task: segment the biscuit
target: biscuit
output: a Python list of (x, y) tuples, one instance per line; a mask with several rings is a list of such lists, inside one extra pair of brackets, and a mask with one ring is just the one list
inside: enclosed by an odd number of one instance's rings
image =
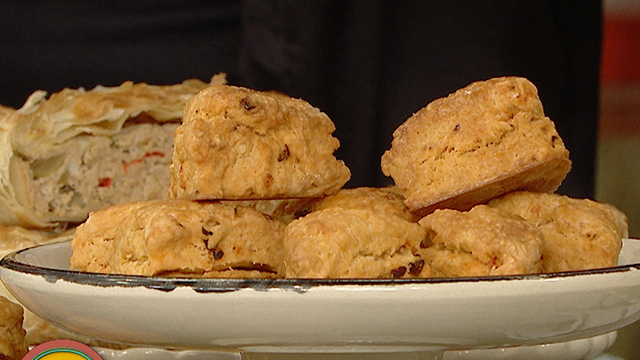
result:
[(25, 338), (26, 333), (22, 326), (23, 318), (23, 308), (0, 295), (0, 359), (14, 360), (20, 360), (27, 354), (28, 350), (27, 344)]
[(12, 114), (15, 110), (15, 109), (1, 105), (0, 106), (0, 120), (1, 122), (3, 118), (8, 116)]
[(622, 212), (618, 214), (621, 224), (619, 224), (610, 207), (588, 199), (574, 199), (563, 195), (520, 191), (507, 194), (501, 197), (491, 200), (487, 205), (500, 210), (520, 217), (538, 228), (544, 236), (543, 259), (543, 272), (556, 272), (610, 267), (617, 265), (622, 243), (621, 225), (626, 218)]
[(621, 210), (615, 206), (611, 204), (603, 203), (599, 203), (607, 207), (611, 211), (614, 218), (620, 230), (620, 234), (622, 238), (630, 238), (629, 229), (629, 221), (627, 215)]
[(382, 216), (397, 216), (407, 221), (415, 221), (417, 220), (406, 205), (404, 203), (405, 198), (397, 187), (393, 186), (380, 188), (368, 187), (362, 187), (343, 189), (332, 195), (327, 196), (311, 204), (311, 211), (319, 211), (327, 208), (338, 207), (348, 209), (368, 209), (373, 211)]
[[(159, 200), (146, 202), (120, 205), (93, 213), (87, 222), (79, 226), (71, 244), (74, 255), (71, 259), (72, 268), (87, 271), (97, 268), (100, 272), (152, 276), (226, 277), (224, 271), (235, 270), (239, 275), (245, 271), (248, 276), (255, 277), (260, 273), (265, 277), (284, 276), (283, 251), (283, 233), (285, 225), (277, 220), (250, 208), (228, 206), (218, 203), (201, 203), (183, 200)], [(95, 233), (104, 233), (102, 240), (113, 243), (109, 246), (93, 246), (88, 243), (96, 243)], [(87, 264), (85, 252), (87, 247), (94, 247), (94, 258)], [(127, 215), (116, 214), (119, 210)], [(103, 231), (111, 226), (111, 231)], [(101, 266), (92, 266), (94, 262)]]
[(555, 192), (571, 168), (569, 154), (556, 130), (553, 122), (545, 116), (535, 86), (525, 78), (503, 77), (473, 83), (444, 98), (435, 100), (416, 113), (395, 130), (391, 148), (384, 153), (381, 160), (381, 167), (384, 174), (393, 178), (394, 182), (405, 192), (407, 206), (421, 217), (438, 208), (448, 208), (466, 210), (500, 195), (517, 189), (546, 192)]
[(207, 87), (191, 99), (186, 105), (182, 124), (176, 131), (171, 167), (170, 197), (197, 200), (232, 200), (306, 198), (318, 197), (336, 192), (350, 179), (350, 170), (332, 155), (339, 146), (339, 141), (331, 135), (336, 127), (326, 114), (302, 100), (271, 92), (261, 92), (244, 88), (225, 85)]
[(542, 258), (543, 236), (535, 227), (520, 219), (484, 205), (478, 205), (468, 211), (459, 211), (451, 209), (439, 209), (419, 220), (419, 224), (426, 230), (427, 235), (421, 244), (419, 253), (430, 267), (434, 277), (460, 277), (527, 274), (540, 273), (542, 269)]
[(428, 277), (430, 272), (422, 259), (415, 253), (418, 245), (424, 237), (425, 231), (418, 224), (409, 222), (396, 216), (382, 216), (371, 210), (346, 209), (339, 207), (333, 207), (311, 213), (286, 225), (284, 240), (286, 276), (287, 278), (381, 278)]
[(111, 206), (90, 213), (87, 220), (76, 228), (76, 233), (71, 242), (72, 254), (70, 260), (71, 265), (73, 269), (89, 272), (100, 273), (113, 273), (111, 254), (115, 251), (115, 241), (116, 237), (121, 236), (121, 231), (119, 226), (137, 210), (144, 207), (147, 203), (140, 201)]

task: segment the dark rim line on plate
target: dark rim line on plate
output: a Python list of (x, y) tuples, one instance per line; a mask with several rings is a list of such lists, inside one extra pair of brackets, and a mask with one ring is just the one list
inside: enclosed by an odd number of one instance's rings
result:
[(272, 289), (289, 290), (303, 293), (312, 288), (323, 286), (369, 286), (373, 285), (388, 286), (415, 284), (467, 283), (524, 280), (535, 280), (559, 278), (630, 271), (632, 269), (640, 270), (640, 263), (619, 266), (607, 268), (539, 274), (492, 276), (441, 278), (361, 279), (305, 279), (290, 278), (284, 279), (250, 279), (232, 278), (228, 279), (210, 278), (152, 277), (137, 275), (102, 274), (42, 267), (23, 263), (15, 259), (19, 254), (45, 245), (39, 245), (34, 247), (18, 250), (6, 255), (0, 262), (0, 267), (22, 273), (42, 276), (46, 281), (54, 283), (59, 280), (80, 284), (107, 287), (115, 286), (126, 287), (144, 287), (164, 291), (171, 291), (179, 287), (189, 287), (198, 292), (229, 292), (248, 288), (260, 291), (267, 291)]

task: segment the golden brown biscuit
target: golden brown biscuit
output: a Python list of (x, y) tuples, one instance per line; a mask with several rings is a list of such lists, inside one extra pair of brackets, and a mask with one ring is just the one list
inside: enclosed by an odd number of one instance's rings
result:
[(609, 206), (587, 199), (574, 199), (564, 195), (528, 192), (521, 191), (510, 193), (489, 202), (489, 206), (520, 217), (537, 227), (543, 234), (545, 239), (543, 251), (543, 271), (552, 272), (591, 269), (608, 267), (617, 265), (622, 243), (620, 226)]
[(0, 122), (2, 118), (8, 116), (14, 112), (15, 110), (15, 109), (1, 105), (0, 106)]
[(146, 202), (131, 202), (112, 206), (96, 211), (90, 213), (87, 221), (77, 227), (75, 236), (71, 242), (72, 254), (70, 260), (73, 269), (89, 272), (102, 273), (113, 273), (114, 271), (111, 257), (115, 249), (115, 238), (121, 235), (120, 225), (136, 211), (146, 205)]
[(327, 208), (338, 207), (348, 209), (368, 209), (373, 211), (382, 216), (397, 216), (407, 221), (413, 221), (417, 220), (406, 205), (404, 203), (405, 198), (397, 187), (391, 186), (382, 188), (362, 187), (346, 189), (342, 189), (332, 195), (327, 196), (312, 204), (311, 211), (319, 211)]
[(350, 178), (350, 172), (343, 162), (336, 159), (332, 154), (339, 146), (339, 141), (331, 135), (336, 128), (328, 116), (304, 101), (276, 93), (261, 92), (239, 87), (221, 85), (207, 88), (191, 99), (185, 107), (183, 123), (177, 130), (171, 168), (170, 195), (176, 198), (226, 200), (301, 198), (311, 198), (333, 193), (342, 187)]
[(0, 359), (14, 360), (20, 360), (27, 354), (28, 350), (27, 344), (25, 338), (26, 333), (22, 326), (23, 318), (23, 311), (22, 307), (1, 296), (0, 297)]
[(427, 236), (421, 244), (419, 253), (431, 268), (433, 277), (456, 277), (506, 275), (541, 273), (542, 268), (542, 258), (543, 236), (535, 227), (520, 219), (484, 205), (479, 205), (466, 212), (449, 209), (439, 209), (419, 220), (419, 224), (425, 228)]
[(547, 192), (555, 191), (570, 170), (569, 154), (555, 129), (554, 123), (545, 115), (534, 84), (523, 78), (503, 77), (473, 83), (444, 98), (435, 100), (412, 116), (394, 132), (392, 146), (382, 157), (381, 166), (384, 174), (392, 177), (397, 185), (405, 191), (406, 202), (410, 209), (422, 216), (438, 208), (450, 208), (465, 210), (505, 193), (517, 189)]
[(611, 211), (614, 218), (620, 229), (620, 234), (622, 238), (629, 238), (630, 234), (629, 233), (629, 221), (627, 215), (621, 210), (615, 206), (611, 204), (603, 203), (599, 203), (607, 207)]
[(333, 207), (311, 213), (290, 223), (285, 230), (285, 254), (286, 276), (292, 278), (379, 278), (428, 277), (430, 272), (422, 259), (416, 255), (417, 247), (426, 233), (418, 224), (409, 222), (396, 216), (382, 216), (371, 210), (361, 210)]
[[(216, 271), (224, 278), (227, 270), (248, 271), (247, 275), (255, 276), (254, 270), (263, 273), (265, 278), (284, 274), (282, 239), (285, 225), (277, 220), (250, 208), (239, 207), (235, 208), (218, 203), (200, 203), (184, 200), (159, 200), (140, 203), (126, 204), (92, 213), (88, 221), (78, 227), (76, 235), (71, 244), (74, 255), (71, 259), (72, 267), (79, 270), (91, 271), (96, 268), (101, 272), (153, 276), (197, 276), (216, 277)], [(96, 233), (102, 233), (105, 241), (113, 243), (108, 247), (99, 244), (88, 264), (84, 254), (95, 242)], [(123, 220), (121, 214), (113, 215), (119, 211), (128, 213)], [(103, 231), (110, 226), (115, 227), (109, 232)]]

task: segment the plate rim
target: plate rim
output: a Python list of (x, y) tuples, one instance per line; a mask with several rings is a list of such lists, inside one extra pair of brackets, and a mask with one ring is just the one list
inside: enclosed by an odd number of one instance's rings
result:
[[(629, 306), (639, 305), (638, 288), (640, 245), (640, 241), (634, 243), (621, 266), (594, 270), (586, 273), (607, 275), (578, 278), (583, 272), (570, 272), (542, 277), (538, 275), (442, 279), (216, 279), (170, 278), (85, 273), (71, 270), (56, 270), (52, 268), (69, 266), (65, 257), (69, 255), (68, 244), (56, 243), (57, 248), (43, 248), (33, 253), (34, 258), (18, 255), (34, 248), (18, 250), (0, 261), (0, 275), (9, 290), (13, 287), (22, 293), (26, 307), (32, 306), (35, 313), (65, 329), (109, 342), (145, 346), (177, 348), (232, 348), (252, 352), (374, 352), (422, 351), (536, 344), (544, 342), (566, 341), (616, 330), (638, 320), (640, 312), (628, 313)], [(504, 302), (493, 300), (496, 290), (503, 299), (524, 304), (535, 294), (536, 311), (544, 311), (558, 306), (555, 301), (546, 301), (548, 295), (563, 294), (560, 303), (568, 310), (569, 328), (555, 318), (546, 317), (554, 327), (534, 325), (524, 330), (490, 320), (496, 327), (493, 334), (486, 335), (486, 313), (496, 320), (503, 314)], [(604, 322), (576, 324), (586, 309), (575, 309), (575, 300), (593, 292), (593, 280), (607, 288), (613, 286), (626, 294), (633, 294), (633, 304), (589, 302), (588, 311), (604, 311)], [(416, 314), (411, 305), (421, 304), (444, 305), (444, 314), (458, 314), (460, 304), (450, 300), (460, 298), (462, 288), (469, 290), (462, 303), (469, 305), (480, 302), (485, 310), (480, 312), (464, 310), (466, 318), (450, 321), (424, 307)], [(5, 268), (8, 261), (38, 264), (49, 267), (22, 264), (30, 270), (57, 271), (63, 274), (81, 274), (93, 282), (88, 285), (69, 283), (43, 275), (25, 273)], [(387, 315), (390, 304), (395, 309), (400, 308), (401, 330), (396, 322), (383, 321), (362, 311), (363, 306), (375, 305)], [(176, 300), (186, 300), (179, 314), (180, 318), (191, 319), (179, 328), (187, 335), (175, 337), (175, 309)], [(127, 280), (162, 281), (159, 287), (133, 283), (116, 283), (114, 278)], [(163, 324), (162, 331), (138, 333), (140, 325)], [(216, 311), (210, 312), (215, 318), (201, 316), (198, 309), (209, 305), (216, 301)], [(315, 325), (326, 320), (327, 335), (320, 336), (314, 332)], [(108, 279), (115, 288), (95, 285), (96, 275)], [(158, 301), (157, 306), (150, 309), (147, 301), (130, 301), (134, 299)], [(51, 262), (46, 262), (49, 250), (58, 252)], [(162, 316), (148, 323), (148, 318), (159, 310)], [(399, 332), (389, 338), (389, 323)], [(602, 299), (603, 289), (596, 287), (597, 299)], [(344, 333), (344, 319), (349, 319), (348, 333)], [(625, 309), (625, 318), (618, 319), (619, 309)], [(574, 289), (568, 294), (564, 277)], [(268, 331), (274, 324), (280, 328), (279, 332)], [(197, 289), (198, 281), (205, 285), (211, 288)], [(334, 305), (349, 303), (338, 311)], [(112, 297), (120, 298), (125, 295), (122, 301), (111, 302)], [(193, 329), (207, 328), (202, 335)], [(470, 319), (473, 325), (460, 329)], [(66, 310), (60, 312), (58, 306), (63, 303)], [(528, 309), (523, 315), (528, 319), (531, 315)], [(564, 326), (560, 332), (555, 328), (560, 325)], [(317, 315), (308, 317), (309, 311)]]
[[(191, 288), (197, 292), (227, 292), (245, 289), (262, 290), (269, 290), (273, 289), (303, 291), (321, 287), (380, 286), (416, 285), (435, 284), (501, 282), (508, 281), (529, 281), (552, 280), (592, 275), (627, 272), (634, 270), (640, 270), (640, 262), (605, 268), (537, 274), (461, 277), (449, 278), (412, 278), (390, 279), (356, 278), (323, 279), (307, 278), (264, 279), (230, 278), (165, 277), (134, 275), (92, 273), (75, 270), (33, 265), (15, 259), (21, 254), (46, 247), (62, 246), (70, 243), (70, 240), (56, 243), (42, 244), (14, 251), (4, 256), (0, 261), (0, 270), (5, 269), (23, 274), (41, 276), (49, 282), (65, 281), (82, 285), (91, 285), (103, 287), (142, 287), (169, 292), (179, 288)], [(630, 238), (623, 240), (640, 241), (640, 239)]]

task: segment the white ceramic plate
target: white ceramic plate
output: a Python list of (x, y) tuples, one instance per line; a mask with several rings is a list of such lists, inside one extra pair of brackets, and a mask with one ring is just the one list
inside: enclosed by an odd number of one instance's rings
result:
[(175, 279), (152, 277), (105, 275), (69, 271), (70, 248), (68, 243), (45, 245), (9, 254), (0, 263), (0, 275), (7, 288), (19, 301), (36, 314), (66, 329), (103, 340), (142, 346), (183, 349), (240, 349), (251, 352), (341, 352), (412, 351), (433, 352), (445, 349), (466, 349), (561, 342), (590, 337), (613, 331), (640, 319), (640, 240), (625, 240), (619, 266), (614, 268), (541, 275), (446, 279), (354, 280), (311, 280)]

